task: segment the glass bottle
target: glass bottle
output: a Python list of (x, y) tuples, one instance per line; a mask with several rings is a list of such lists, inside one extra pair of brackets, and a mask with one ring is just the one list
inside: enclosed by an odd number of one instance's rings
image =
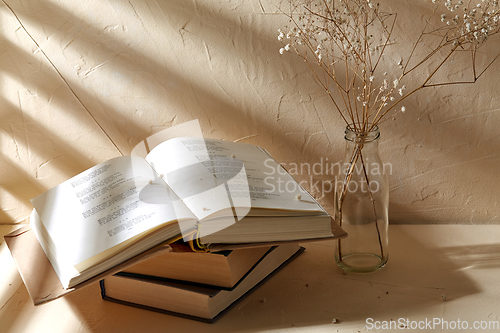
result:
[(344, 159), (340, 164), (335, 182), (335, 219), (348, 234), (347, 238), (336, 240), (335, 259), (337, 263), (344, 271), (353, 272), (371, 272), (384, 267), (388, 259), (388, 231), (389, 227), (388, 214), (389, 193), (387, 175), (392, 172), (390, 163), (383, 164), (380, 158), (378, 146), (380, 134), (378, 127), (374, 126), (369, 132), (356, 130), (352, 125), (346, 127), (345, 136), (346, 147)]

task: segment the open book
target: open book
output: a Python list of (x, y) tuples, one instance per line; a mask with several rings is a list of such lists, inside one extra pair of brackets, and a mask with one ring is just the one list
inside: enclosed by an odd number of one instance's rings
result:
[(94, 166), (31, 200), (35, 210), (31, 219), (32, 229), (65, 288), (71, 287), (163, 242), (183, 238), (187, 241), (194, 240), (209, 249), (219, 244), (233, 244), (292, 241), (346, 236), (344, 232), (334, 224), (326, 211), (264, 150), (254, 145), (201, 138), (185, 137), (167, 140), (153, 148), (145, 158), (134, 156), (118, 157)]

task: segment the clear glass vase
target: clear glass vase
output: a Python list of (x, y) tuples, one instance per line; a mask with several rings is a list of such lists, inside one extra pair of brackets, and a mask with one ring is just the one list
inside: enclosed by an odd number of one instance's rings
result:
[(344, 159), (340, 164), (336, 178), (335, 194), (335, 218), (344, 230), (348, 233), (348, 237), (336, 241), (335, 256), (336, 263), (345, 271), (352, 272), (371, 272), (384, 267), (388, 259), (388, 232), (389, 226), (388, 215), (389, 193), (387, 175), (392, 171), (390, 163), (383, 164), (380, 158), (378, 146), (380, 134), (379, 129), (375, 125), (369, 132), (355, 130), (353, 125), (346, 127), (345, 136), (346, 147)]

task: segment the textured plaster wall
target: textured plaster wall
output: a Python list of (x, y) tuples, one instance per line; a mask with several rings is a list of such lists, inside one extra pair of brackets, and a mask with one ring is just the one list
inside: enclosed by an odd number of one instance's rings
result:
[[(269, 0), (234, 1), (186, 0), (75, 1), (63, 0), (2, 0), (0, 6), (0, 223), (13, 223), (25, 220), (31, 209), (29, 199), (96, 164), (121, 154), (129, 154), (136, 143), (161, 130), (194, 119), (199, 119), (205, 136), (262, 145), (278, 160), (286, 165), (306, 163), (335, 163), (342, 157), (344, 123), (312, 80), (305, 64), (291, 54), (280, 55), (277, 29), (287, 24), (287, 19), (276, 10), (277, 1)], [(476, 84), (424, 90), (406, 101), (406, 112), (392, 115), (381, 125), (380, 147), (383, 160), (392, 164), (390, 183), (390, 223), (499, 223), (500, 111), (498, 76), (500, 65), (498, 61)], [(403, 51), (408, 49), (408, 40), (429, 10), (429, 1), (393, 1), (387, 4), (399, 12), (396, 39)], [(332, 178), (327, 175), (316, 175), (304, 169), (293, 176), (298, 180), (306, 180), (307, 188), (332, 213), (332, 194), (328, 190), (323, 197), (321, 185)], [(457, 69), (465, 63), (457, 60)], [(390, 61), (398, 62), (397, 53)]]

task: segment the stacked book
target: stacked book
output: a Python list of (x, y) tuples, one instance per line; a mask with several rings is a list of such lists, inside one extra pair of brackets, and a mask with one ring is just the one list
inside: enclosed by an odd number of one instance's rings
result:
[[(257, 146), (205, 138), (181, 137), (147, 145), (151, 149), (143, 156), (122, 156), (98, 164), (32, 199), (33, 209), (28, 226), (5, 237), (34, 304), (42, 304), (92, 283), (100, 283), (104, 299), (131, 305), (199, 318), (209, 321), (301, 252), (300, 242), (345, 237), (345, 233), (311, 195), (305, 191), (267, 151)], [(43, 283), (37, 280), (41, 270), (46, 272)], [(191, 249), (202, 249), (201, 254)]]
[(172, 244), (172, 252), (165, 253), (131, 266), (116, 274), (105, 278), (100, 281), (102, 298), (109, 301), (141, 308), (180, 316), (207, 322), (212, 322), (218, 318), (234, 304), (244, 296), (248, 294), (301, 253), (305, 249), (294, 243), (268, 247), (260, 247), (209, 253), (193, 252), (183, 243), (176, 242)]

